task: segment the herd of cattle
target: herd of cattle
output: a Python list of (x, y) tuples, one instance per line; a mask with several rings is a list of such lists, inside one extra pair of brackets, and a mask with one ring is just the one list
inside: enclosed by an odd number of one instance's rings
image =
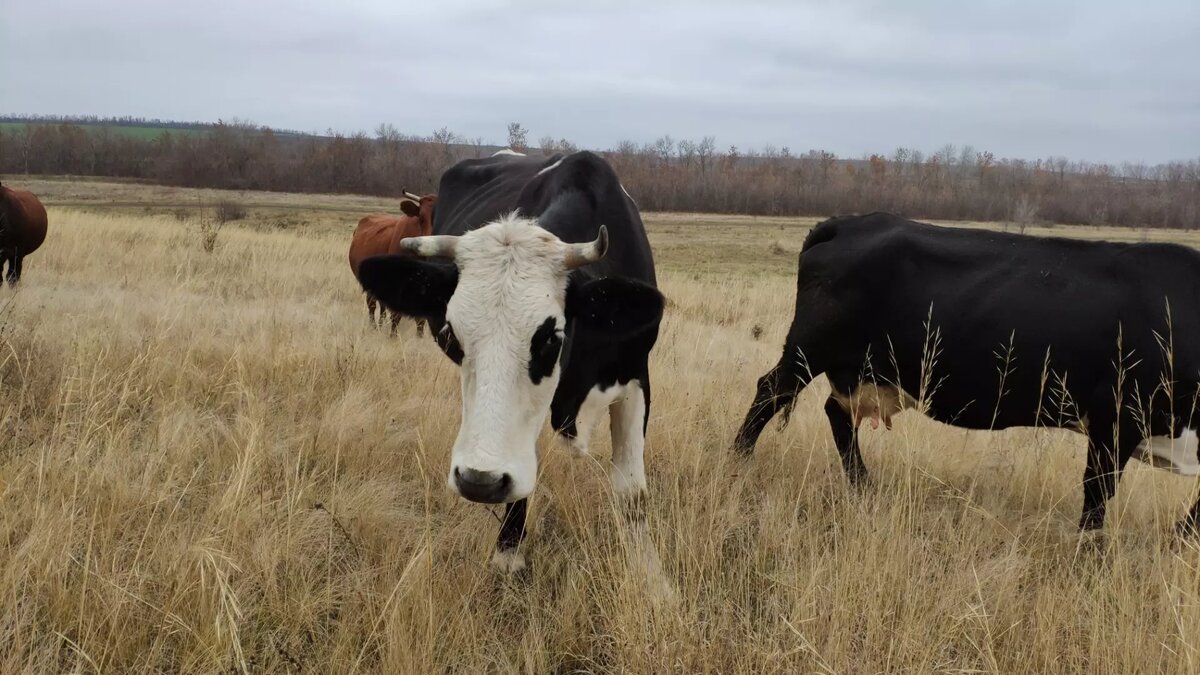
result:
[[(1186, 475), (1200, 475), (1194, 418), (1200, 386), (1200, 253), (1178, 245), (1089, 242), (933, 226), (879, 213), (828, 219), (809, 232), (800, 254), (794, 318), (779, 362), (762, 379), (733, 446), (748, 455), (770, 419), (790, 410), (800, 390), (824, 373), (832, 388), (824, 407), (849, 481), (859, 484), (868, 478), (856, 437), (861, 421), (889, 424), (894, 413), (912, 407), (943, 423), (971, 429), (1045, 426), (1075, 429), (1088, 437), (1080, 529), (1099, 529), (1123, 467), (1131, 457)], [(395, 252), (362, 260), (355, 270), (365, 293), (395, 313), (427, 321), (441, 350), (461, 367), (462, 418), (451, 456), (448, 486), (469, 501), (507, 504), (494, 560), (505, 569), (524, 565), (516, 549), (524, 533), (525, 505), (538, 473), (537, 436), (548, 414), (553, 429), (577, 451), (586, 452), (590, 430), (607, 409), (613, 438), (612, 484), (633, 522), (642, 522), (645, 501), (644, 440), (651, 398), (647, 358), (656, 341), (665, 302), (656, 289), (652, 252), (636, 205), (605, 160), (589, 152), (532, 158), (506, 151), (489, 158), (463, 161), (442, 176), (431, 221), (410, 220)], [(1200, 501), (1178, 525), (1185, 533), (1200, 529)]]
[[(890, 426), (893, 414), (910, 407), (946, 424), (972, 429), (1044, 426), (1074, 429), (1088, 437), (1080, 529), (1100, 529), (1121, 472), (1131, 457), (1188, 476), (1200, 475), (1195, 418), (1200, 388), (1200, 253), (1174, 244), (1090, 242), (927, 225), (884, 213), (826, 219), (808, 234), (799, 257), (795, 313), (780, 359), (762, 378), (733, 446), (748, 455), (771, 418), (790, 412), (801, 389), (824, 373), (832, 389), (824, 407), (846, 475), (856, 485), (868, 480), (856, 433), (863, 420)], [(643, 448), (652, 397), (648, 364), (664, 310), (650, 245), (636, 205), (607, 161), (590, 152), (539, 158), (503, 150), (492, 157), (462, 161), (443, 174), (436, 195), (404, 195), (401, 218), (377, 213), (360, 220), (349, 250), (350, 267), (365, 292), (372, 324), (390, 313), (392, 332), (403, 315), (428, 324), (438, 347), (460, 367), (462, 414), (448, 473), (449, 488), (470, 501), (507, 505), (492, 562), (508, 572), (521, 569), (526, 506), (538, 473), (538, 437), (546, 419), (573, 450), (586, 453), (590, 432), (607, 411), (612, 435), (611, 483), (629, 523), (644, 532), (646, 489)], [(21, 260), (45, 239), (46, 213), (30, 194), (4, 188), (0, 205), (0, 250), (12, 284), (20, 277)], [(1182, 535), (1200, 532), (1200, 500), (1176, 526)]]

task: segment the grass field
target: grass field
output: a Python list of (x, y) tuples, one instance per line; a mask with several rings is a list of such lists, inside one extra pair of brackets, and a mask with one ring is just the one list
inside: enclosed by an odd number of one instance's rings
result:
[[(51, 232), (44, 248), (27, 259), (21, 290), (0, 296), (0, 672), (813, 672), (1200, 673), (1200, 548), (1172, 543), (1168, 529), (1187, 507), (1193, 482), (1132, 462), (1110, 510), (1108, 553), (1103, 559), (1077, 544), (1083, 437), (1064, 431), (964, 432), (904, 413), (890, 432), (863, 427), (863, 448), (877, 486), (862, 495), (847, 490), (821, 408), (823, 379), (803, 395), (786, 430), (768, 429), (751, 461), (735, 460), (728, 449), (760, 374), (773, 364), (792, 315), (795, 255), (812, 220), (645, 214), (669, 305), (651, 366), (654, 396), (647, 450), (650, 530), (677, 595), (673, 603), (646, 598), (626, 562), (609, 484), (606, 424), (598, 427), (591, 458), (573, 459), (548, 441), (525, 548), (534, 573), (523, 581), (498, 578), (488, 566), (497, 527), (494, 510), (461, 501), (443, 487), (459, 406), (456, 368), (406, 322), (397, 340), (371, 329), (344, 255), (357, 216), (392, 203), (357, 197), (220, 194), (121, 184), (44, 181), (31, 185), (50, 205)], [(225, 226), (213, 254), (204, 253), (191, 207), (234, 196), (251, 207), (250, 219)], [(1055, 233), (1135, 239), (1163, 233), (1057, 228)]]

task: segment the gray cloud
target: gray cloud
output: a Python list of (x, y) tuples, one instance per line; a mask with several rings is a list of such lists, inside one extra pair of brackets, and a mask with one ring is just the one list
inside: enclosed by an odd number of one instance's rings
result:
[(1006, 156), (1154, 162), (1200, 156), (1200, 5), (1193, 0), (1050, 2), (1043, 0), (949, 2), (941, 0), (726, 4), (687, 2), (509, 2), (493, 1), (324, 3), (307, 7), (279, 0), (253, 3), (65, 0), (51, 3), (11, 3), (0, 26), (0, 78), (5, 112), (124, 115), (207, 120), (236, 117), (299, 130), (370, 130), (383, 121), (415, 134), (446, 126), (466, 136), (500, 141), (507, 121), (520, 120), (537, 137), (550, 134), (593, 147), (611, 147), (624, 138), (644, 142), (667, 133), (679, 138), (715, 135), (722, 146), (824, 148), (849, 156), (908, 146), (930, 151), (946, 143), (968, 144)]

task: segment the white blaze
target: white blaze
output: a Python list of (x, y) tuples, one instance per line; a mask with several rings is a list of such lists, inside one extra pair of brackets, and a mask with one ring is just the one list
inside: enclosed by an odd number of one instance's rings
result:
[(565, 325), (564, 309), (567, 274), (564, 264), (567, 245), (529, 219), (512, 215), (463, 235), (458, 242), (455, 259), (460, 271), (457, 287), (447, 307), (447, 319), (465, 354), (461, 365), (462, 421), (452, 452), (449, 485), (455, 489), (455, 468), (507, 474), (512, 481), (508, 501), (526, 497), (533, 490), (537, 469), (536, 442), (562, 371), (560, 365), (534, 385), (529, 373), (530, 347), (535, 332), (548, 319), (553, 319), (560, 334)]

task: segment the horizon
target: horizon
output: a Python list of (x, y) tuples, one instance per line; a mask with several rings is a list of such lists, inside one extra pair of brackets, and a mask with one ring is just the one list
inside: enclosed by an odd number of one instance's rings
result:
[(825, 149), (845, 158), (892, 152), (897, 146), (932, 151), (947, 145), (969, 146), (1009, 158), (1064, 157), (1092, 163), (1159, 163), (1200, 158), (1200, 53), (1200, 6), (1185, 0), (1158, 0), (1133, 7), (1111, 0), (1091, 4), (985, 3), (965, 7), (941, 0), (895, 6), (875, 0), (846, 3), (661, 4), (645, 7), (619, 0), (583, 7), (487, 0), (456, 0), (437, 6), (364, 2), (351, 7), (294, 9), (279, 0), (247, 6), (212, 0), (184, 7), (129, 0), (117, 11), (81, 0), (67, 0), (52, 8), (29, 3), (12, 7), (0, 32), (0, 69), (10, 110), (88, 110), (99, 116), (119, 116), (125, 109), (163, 120), (243, 118), (287, 130), (368, 134), (381, 122), (420, 136), (445, 127), (466, 138), (503, 139), (506, 123), (519, 120), (534, 140), (547, 135), (591, 148), (613, 148), (626, 139), (643, 146), (665, 135), (691, 139), (715, 136), (720, 147)]
[[(134, 115), (100, 116), (92, 114), (34, 113), (11, 113), (0, 113), (0, 123), (57, 124), (132, 126), (147, 125), (161, 125), (165, 133), (176, 127), (182, 129), (214, 127), (221, 124), (251, 128), (261, 131), (269, 130), (273, 133), (321, 138), (348, 137), (361, 133), (371, 140), (377, 139), (377, 129), (390, 123), (381, 123), (374, 129), (362, 129), (346, 132), (330, 129), (323, 131), (309, 131), (280, 127), (235, 117), (213, 121), (151, 118)], [(1094, 166), (1109, 165), (1119, 170), (1123, 167), (1155, 167), (1200, 161), (1200, 156), (1175, 158), (1159, 162), (1122, 161), (1118, 162), (1093, 161), (1074, 157), (1049, 155), (1039, 156), (996, 156), (995, 161), (1022, 161), (1029, 162), (1065, 160), (1074, 164)], [(933, 148), (915, 148), (900, 146), (853, 156), (835, 155), (836, 161), (867, 161), (874, 155), (888, 160), (898, 151), (918, 151), (928, 158), (940, 152), (949, 152), (956, 162), (964, 151), (982, 153), (988, 150), (968, 144), (943, 143)], [(738, 153), (745, 157), (762, 157), (772, 152), (787, 151), (790, 158), (801, 158), (810, 152), (829, 151), (825, 148), (793, 148), (768, 144), (762, 147), (736, 147)], [(449, 131), (452, 135), (451, 144), (468, 147), (476, 144), (491, 148), (511, 148), (505, 140), (490, 140), (486, 138), (469, 138), (444, 127), (433, 131)], [(420, 142), (435, 142), (429, 134), (394, 129), (407, 139)], [(618, 143), (608, 147), (594, 147), (580, 146), (576, 149), (598, 152), (618, 152)], [(734, 146), (724, 145), (716, 138), (716, 155), (726, 154)], [(543, 151), (536, 139), (528, 139), (526, 151)], [(657, 139), (636, 143), (639, 150), (652, 146)], [(677, 138), (668, 134), (677, 146), (681, 141), (697, 141), (701, 139)], [(568, 138), (551, 140), (573, 141)], [(532, 130), (526, 129), (532, 137)]]

